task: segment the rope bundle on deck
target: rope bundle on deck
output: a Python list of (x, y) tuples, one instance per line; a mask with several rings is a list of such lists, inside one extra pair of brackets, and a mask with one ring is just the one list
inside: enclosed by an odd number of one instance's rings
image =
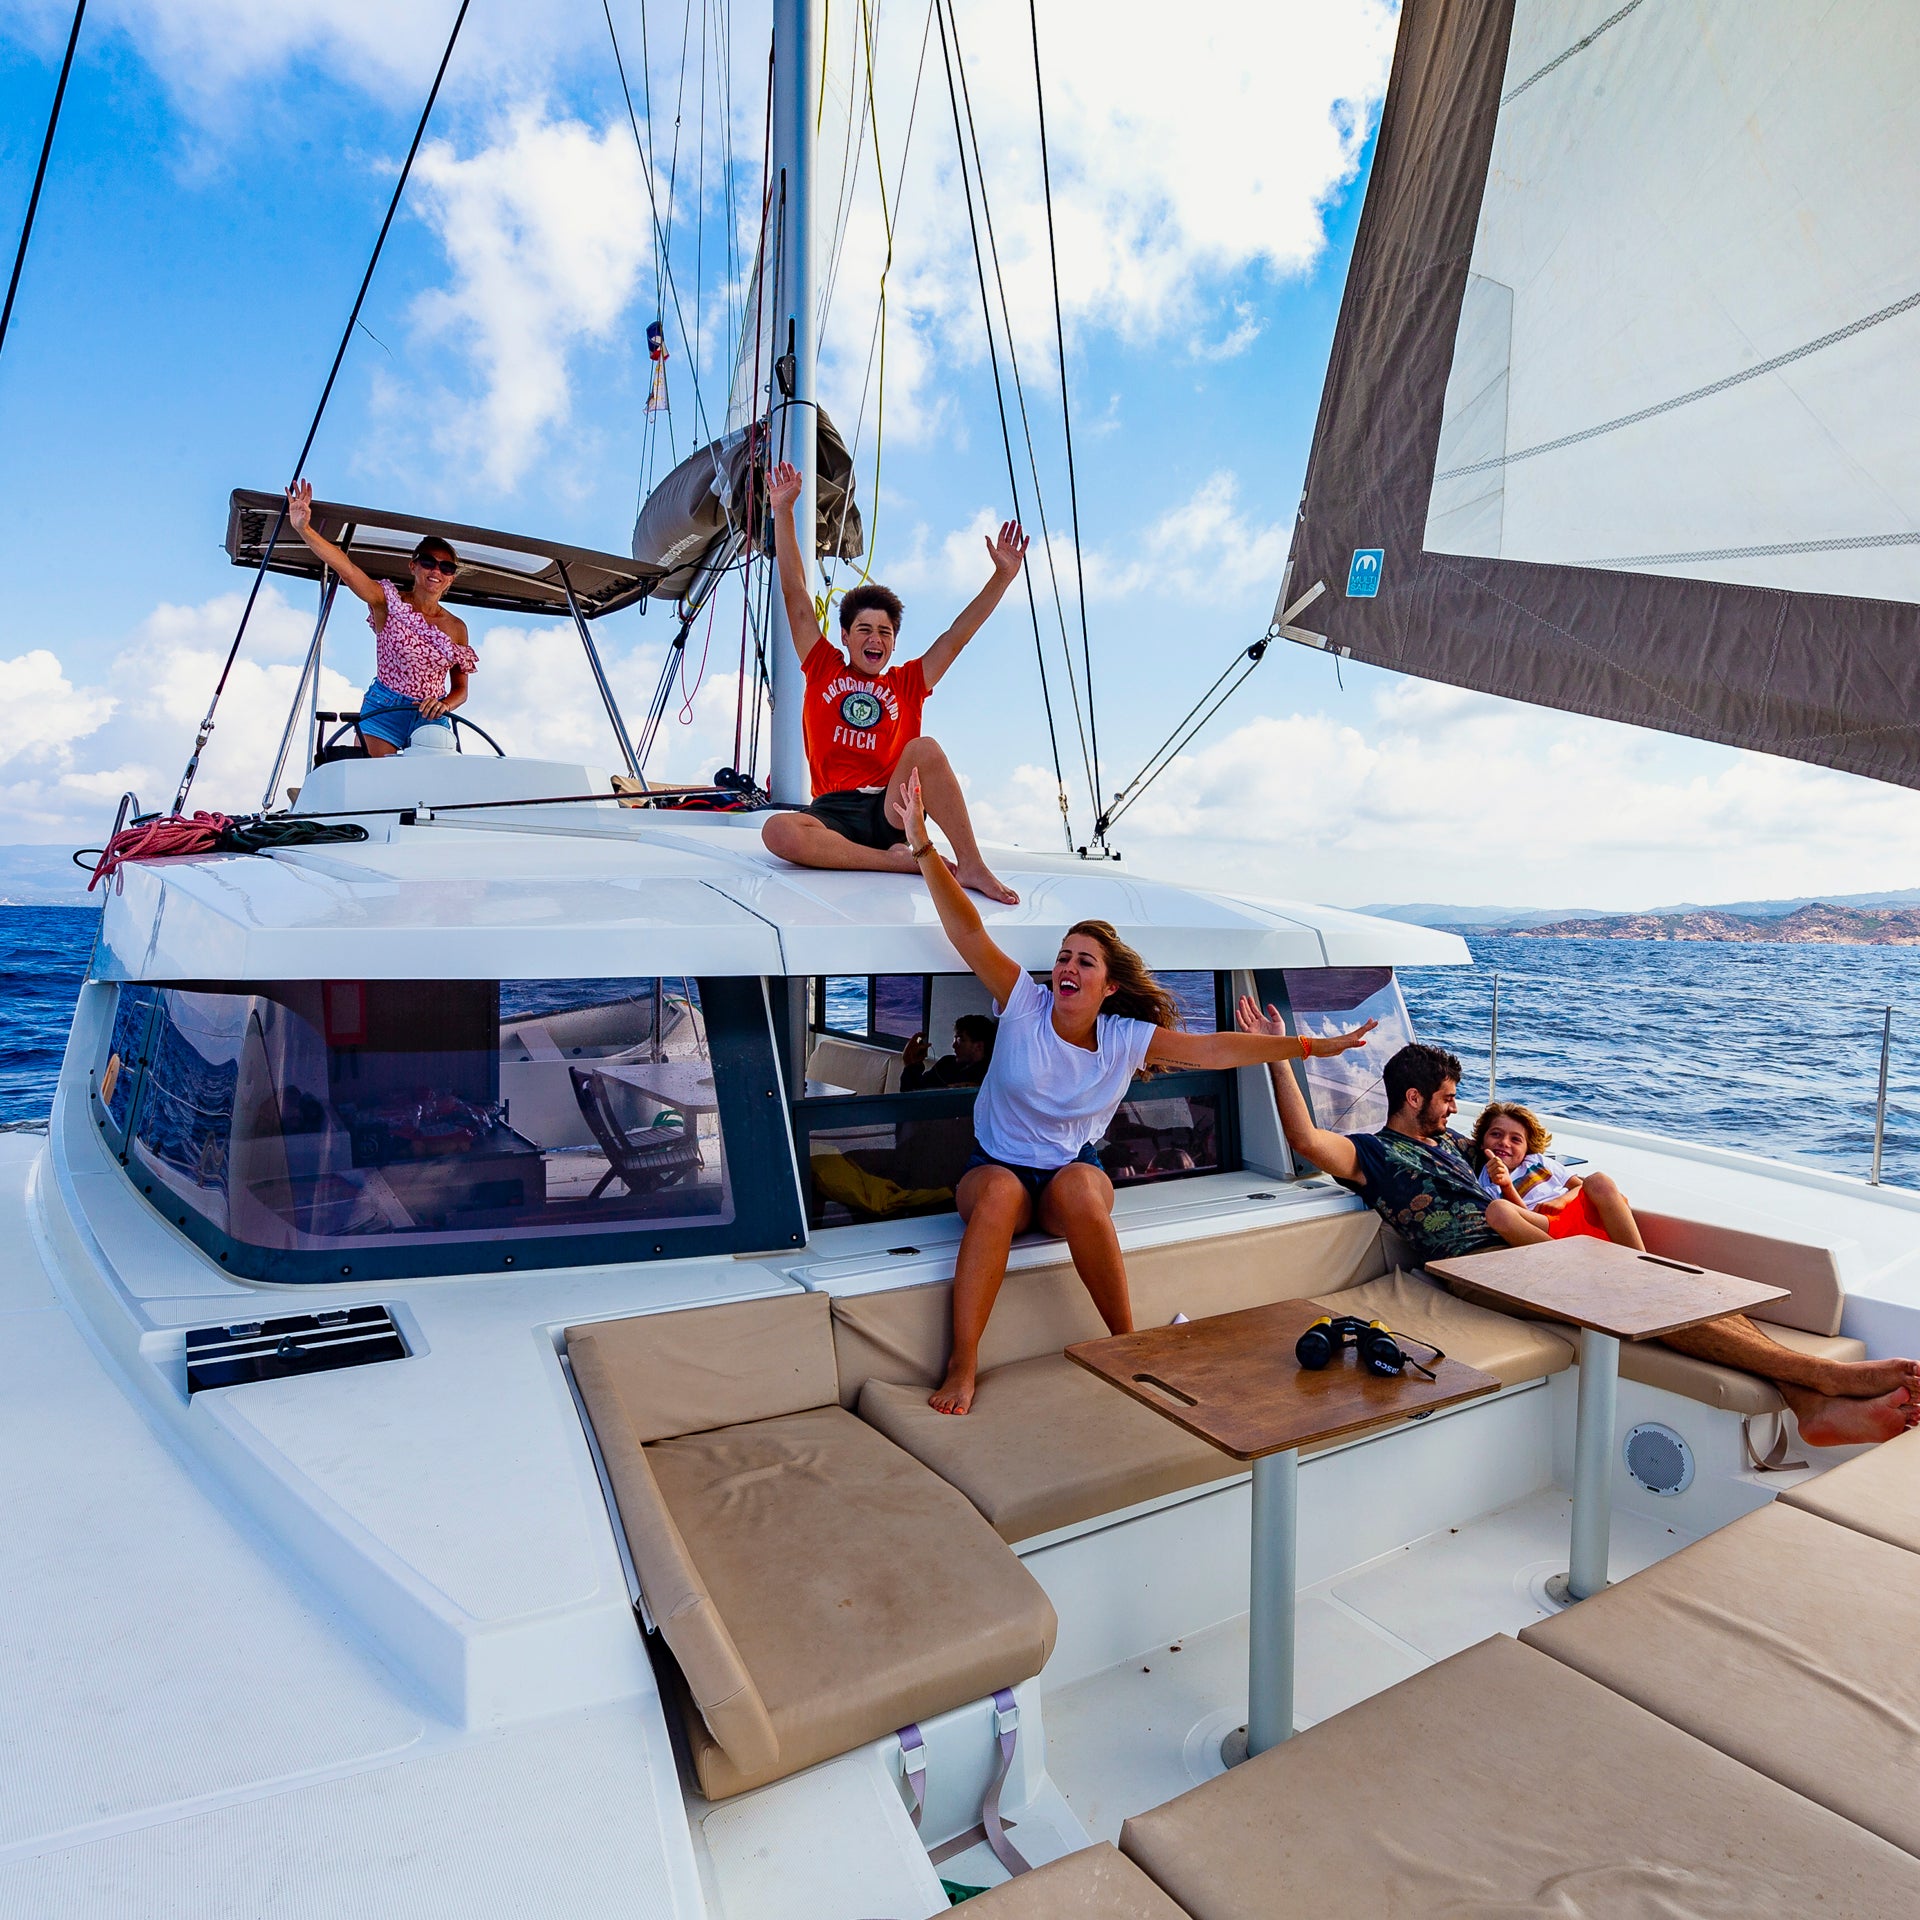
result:
[(114, 834), (103, 851), (83, 850), (75, 855), (76, 864), (92, 864), (89, 892), (100, 882), (110, 880), (124, 863), (212, 852), (263, 854), (289, 847), (366, 841), (368, 831), (358, 824), (289, 817), (235, 816), (198, 811), (189, 816), (155, 816), (136, 822)]

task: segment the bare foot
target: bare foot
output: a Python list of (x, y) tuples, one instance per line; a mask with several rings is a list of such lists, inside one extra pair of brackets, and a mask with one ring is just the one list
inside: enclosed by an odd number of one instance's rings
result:
[(1784, 1387), (1780, 1389), (1795, 1413), (1802, 1438), (1808, 1446), (1819, 1447), (1875, 1443), (1896, 1437), (1911, 1426), (1916, 1409), (1914, 1399), (1904, 1385), (1876, 1397), (1832, 1397)]
[(1000, 904), (1014, 905), (1019, 903), (1019, 895), (1003, 883), (983, 864), (953, 865), (953, 871), (963, 887), (975, 891)]
[(1920, 1399), (1920, 1363), (1903, 1357), (1859, 1362), (1833, 1362), (1829, 1370), (1830, 1377), (1823, 1382), (1823, 1390), (1832, 1397), (1877, 1398), (1898, 1388), (1906, 1388), (1916, 1399)]
[(929, 1405), (942, 1414), (963, 1415), (969, 1413), (976, 1389), (974, 1370), (951, 1367), (941, 1385), (929, 1399)]

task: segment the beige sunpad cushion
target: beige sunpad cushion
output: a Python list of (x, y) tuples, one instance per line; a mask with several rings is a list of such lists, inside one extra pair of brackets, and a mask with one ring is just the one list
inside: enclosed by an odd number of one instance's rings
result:
[(834, 1402), (837, 1391), (829, 1306), (821, 1295), (797, 1291), (776, 1296), (586, 1324), (565, 1330), (570, 1357), (588, 1343), (602, 1356), (602, 1374), (618, 1395), (628, 1419), (643, 1442), (765, 1418)]
[(861, 1394), (858, 1414), (965, 1495), (1005, 1540), (1016, 1541), (1241, 1471), (1245, 1468), (1058, 1354), (1005, 1365), (981, 1375), (972, 1411), (963, 1418), (936, 1413), (927, 1403), (927, 1387), (868, 1380)]
[(1189, 1920), (1153, 1882), (1109, 1843), (1101, 1842), (1070, 1854), (1049, 1865), (1037, 1868), (976, 1896), (970, 1904), (977, 1920)]
[(1920, 1554), (1920, 1432), (1909, 1432), (1781, 1493), (1779, 1498), (1789, 1505), (1910, 1551)]
[(702, 1791), (716, 1799), (777, 1778), (1034, 1675), (1050, 1653), (1058, 1623), (1043, 1590), (966, 1499), (869, 1426), (835, 1405), (656, 1443), (646, 1451), (661, 1492), (764, 1704), (779, 1745), (777, 1763), (750, 1765), (689, 1726)]
[(1521, 1638), (1693, 1735), (1911, 1853), (1920, 1853), (1920, 1557), (1804, 1512), (1776, 1505), (1758, 1511), (1554, 1618), (1528, 1627)]
[(1297, 1914), (1318, 1920), (1535, 1915), (1544, 1920), (1651, 1920), (1652, 1915), (1717, 1920), (1820, 1914), (1826, 1920), (1886, 1920), (1920, 1901), (1920, 1863), (1534, 1651), (1498, 1636), (1399, 1684), (1124, 1826), (1120, 1847), (1195, 1920), (1267, 1920)]
[[(1496, 1377), (1504, 1387), (1556, 1373), (1573, 1363), (1573, 1347), (1545, 1322), (1518, 1318), (1460, 1298), (1416, 1274), (1397, 1272), (1315, 1300), (1329, 1312), (1385, 1321), (1389, 1327), (1441, 1347), (1449, 1357)], [(1424, 1349), (1412, 1347), (1415, 1359), (1427, 1359)]]
[[(1178, 1312), (1196, 1318), (1279, 1300), (1331, 1293), (1382, 1272), (1381, 1229), (1371, 1212), (1353, 1211), (1235, 1234), (1129, 1251), (1126, 1263), (1136, 1326), (1166, 1325)], [(834, 1299), (832, 1309), (842, 1405), (855, 1407), (867, 1379), (931, 1388), (943, 1377), (950, 1349), (951, 1289), (947, 1281)], [(980, 1346), (983, 1371), (1058, 1352), (1073, 1342), (1102, 1337), (1107, 1330), (1070, 1261), (1007, 1274)]]
[(1835, 1335), (1839, 1332), (1845, 1297), (1837, 1262), (1831, 1249), (1658, 1213), (1635, 1213), (1648, 1251), (1768, 1285), (1788, 1288), (1788, 1296), (1755, 1309), (1753, 1318), (1818, 1335)]
[(689, 1695), (711, 1733), (743, 1768), (765, 1768), (778, 1762), (778, 1741), (761, 1697), (664, 1500), (639, 1437), (628, 1419), (599, 1344), (588, 1339), (573, 1343), (570, 1359), (614, 1493), (630, 1554), (650, 1612), (682, 1672)]

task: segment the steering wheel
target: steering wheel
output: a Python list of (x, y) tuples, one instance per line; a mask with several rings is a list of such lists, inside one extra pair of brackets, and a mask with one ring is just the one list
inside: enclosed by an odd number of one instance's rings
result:
[[(316, 761), (323, 763), (345, 735), (356, 730), (361, 717), (358, 712), (317, 712), (316, 719), (322, 723), (337, 722), (334, 731), (321, 740)], [(460, 730), (465, 729), (475, 734), (491, 748), (497, 757), (506, 757), (503, 748), (485, 729), (454, 711), (442, 716), (452, 724), (455, 752), (464, 752)]]

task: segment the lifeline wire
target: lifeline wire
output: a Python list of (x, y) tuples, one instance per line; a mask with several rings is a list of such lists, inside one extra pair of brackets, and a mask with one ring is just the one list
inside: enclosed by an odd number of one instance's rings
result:
[(54, 140), (66, 88), (74, 58), (87, 0), (78, 1), (53, 101), (4, 303), (0, 310), (0, 351), (4, 347)]
[[(1016, 518), (1019, 512), (1017, 479), (985, 276), (984, 258), (974, 212), (971, 182), (966, 163), (966, 144), (961, 128), (959, 98), (954, 81), (944, 6), (936, 5), (964, 195), (967, 210), (1002, 438)], [(1073, 848), (1073, 839), (1043, 650), (1040, 638), (1037, 606), (1030, 569), (1026, 569), (1028, 598), (1046, 720), (1061, 807), (1063, 829), (1070, 852)]]
[[(289, 487), (300, 480), (320, 426), (413, 165), (471, 1), (462, 0), (434, 78), (314, 414), (294, 467)], [(182, 813), (203, 752), (214, 726), (214, 714), (231, 672), (287, 515), (284, 502), (277, 512), (231, 646), (179, 786), (172, 812), (177, 816)]]

